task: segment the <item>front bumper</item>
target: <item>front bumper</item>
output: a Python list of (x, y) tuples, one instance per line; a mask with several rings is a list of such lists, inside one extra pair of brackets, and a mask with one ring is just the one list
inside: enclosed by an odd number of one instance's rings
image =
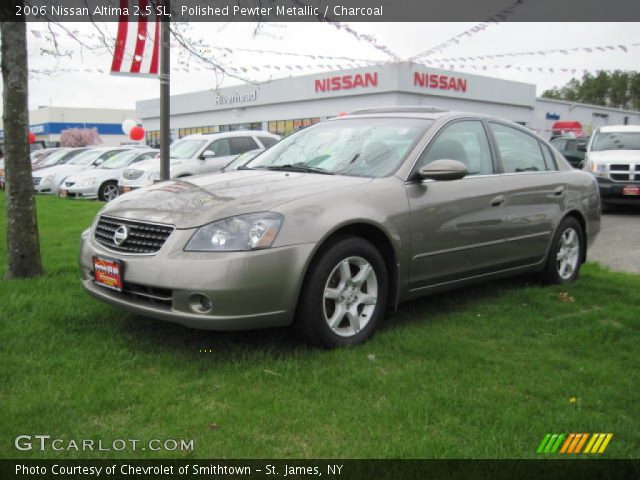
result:
[(131, 191), (145, 187), (153, 185), (155, 183), (147, 178), (138, 178), (140, 179), (131, 180), (121, 179), (118, 183), (118, 189), (121, 194), (130, 192)]
[(640, 204), (640, 195), (624, 195), (623, 192), (624, 187), (640, 187), (640, 183), (636, 182), (615, 182), (606, 178), (597, 177), (601, 200), (604, 203), (627, 204)]
[(96, 199), (98, 196), (98, 185), (82, 187), (75, 185), (69, 187), (63, 184), (60, 188), (60, 193), (58, 194), (62, 197), (71, 198), (75, 198)]
[[(160, 251), (154, 255), (126, 255), (110, 252), (94, 242), (89, 231), (83, 234), (79, 257), (82, 284), (89, 294), (102, 301), (140, 315), (177, 323), (193, 328), (213, 330), (239, 330), (290, 325), (295, 311), (298, 293), (307, 264), (315, 244), (305, 244), (246, 252), (185, 252), (181, 250), (195, 230), (175, 230)], [(124, 286), (122, 293), (95, 284), (93, 274), (93, 255), (121, 259), (124, 263)], [(198, 295), (206, 295), (214, 306), (203, 314), (201, 304), (196, 301)]]

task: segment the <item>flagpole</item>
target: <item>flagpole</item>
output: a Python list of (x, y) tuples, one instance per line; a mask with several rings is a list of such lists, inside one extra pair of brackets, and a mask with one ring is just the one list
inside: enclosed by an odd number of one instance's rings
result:
[[(160, 36), (161, 40), (160, 53), (160, 157), (161, 161), (160, 176), (161, 180), (168, 180), (170, 176), (170, 157), (169, 153), (170, 139), (170, 24), (168, 19), (162, 19), (160, 23)], [(169, 0), (164, 0), (165, 11), (169, 11)]]

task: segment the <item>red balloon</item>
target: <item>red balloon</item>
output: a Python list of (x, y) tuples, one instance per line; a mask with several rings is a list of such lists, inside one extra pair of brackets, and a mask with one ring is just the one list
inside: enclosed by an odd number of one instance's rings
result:
[(143, 139), (145, 135), (145, 131), (142, 127), (138, 126), (134, 126), (130, 131), (129, 134), (131, 139), (135, 141), (138, 141)]
[(36, 140), (36, 136), (33, 132), (29, 132), (28, 137), (28, 142), (29, 144), (33, 144)]

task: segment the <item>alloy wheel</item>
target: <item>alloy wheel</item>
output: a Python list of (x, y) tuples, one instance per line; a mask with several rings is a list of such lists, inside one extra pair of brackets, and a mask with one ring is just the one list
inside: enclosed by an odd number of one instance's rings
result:
[(104, 199), (108, 202), (109, 202), (113, 200), (119, 196), (119, 191), (117, 186), (112, 184), (109, 184), (104, 187), (103, 194)]
[(575, 229), (570, 227), (564, 230), (559, 240), (556, 258), (557, 262), (557, 271), (559, 276), (565, 280), (569, 279), (574, 273), (579, 265), (580, 243), (579, 237)]
[(370, 321), (376, 308), (378, 300), (378, 279), (372, 265), (364, 258), (357, 256), (353, 256), (340, 261), (333, 269), (325, 285), (323, 303), (324, 318), (331, 330), (339, 336), (347, 337), (355, 335), (363, 329)]

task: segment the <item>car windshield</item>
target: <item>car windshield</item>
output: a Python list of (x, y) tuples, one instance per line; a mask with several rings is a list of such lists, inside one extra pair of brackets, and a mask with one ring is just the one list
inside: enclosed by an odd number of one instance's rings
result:
[(616, 150), (640, 150), (640, 132), (600, 132), (595, 136), (591, 150), (592, 148), (593, 151)]
[(105, 152), (102, 150), (93, 150), (93, 149), (84, 152), (78, 155), (67, 163), (70, 165), (90, 165), (101, 156)]
[(178, 141), (174, 143), (170, 146), (170, 157), (178, 159), (183, 159), (192, 158), (201, 147), (205, 144), (206, 140), (200, 140), (184, 139)]
[(42, 167), (46, 167), (56, 165), (60, 162), (63, 157), (71, 151), (64, 149), (55, 152), (50, 155), (38, 165)]
[(258, 156), (247, 165), (248, 168), (259, 169), (288, 170), (370, 177), (380, 177), (387, 176), (395, 172), (418, 141), (433, 122), (427, 119), (397, 118), (350, 118), (319, 123), (289, 136)]
[(254, 150), (252, 151), (246, 152), (240, 155), (235, 159), (228, 164), (222, 169), (226, 171), (235, 170), (244, 165), (257, 156), (262, 150)]
[(134, 151), (136, 150), (129, 150), (117, 154), (110, 158), (99, 166), (102, 169), (114, 169), (123, 168), (127, 166), (131, 161), (139, 155), (146, 152)]

